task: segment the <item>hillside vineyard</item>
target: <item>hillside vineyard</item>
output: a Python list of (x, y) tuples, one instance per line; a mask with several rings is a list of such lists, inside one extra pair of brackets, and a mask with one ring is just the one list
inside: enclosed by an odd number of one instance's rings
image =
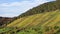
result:
[(23, 13), (20, 15), (14, 18), (10, 23), (6, 24), (7, 25), (2, 28), (0, 28), (0, 34), (60, 34), (60, 0), (55, 0), (57, 1), (48, 2), (40, 5), (29, 10), (24, 13)]

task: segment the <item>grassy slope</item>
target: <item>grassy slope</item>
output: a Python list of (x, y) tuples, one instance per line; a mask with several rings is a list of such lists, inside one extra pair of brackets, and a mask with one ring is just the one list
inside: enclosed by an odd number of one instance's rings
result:
[[(29, 16), (18, 19), (14, 21), (10, 24), (9, 23), (6, 27), (17, 27), (19, 28), (30, 27), (28, 26), (33, 27), (35, 26), (35, 27), (39, 25), (43, 28), (45, 27), (43, 26), (51, 26), (49, 27), (59, 26), (60, 28), (60, 10), (55, 10), (57, 11), (46, 12), (42, 13)], [(4, 30), (0, 29), (1, 32), (6, 32), (10, 31), (10, 28)], [(23, 32), (19, 32), (17, 33), (21, 33)], [(56, 29), (55, 31), (57, 31)], [(11, 28), (11, 29), (12, 29), (13, 28)]]
[[(60, 22), (59, 23), (60, 19), (60, 10), (56, 10), (56, 11), (49, 12), (45, 12), (40, 14), (37, 14), (26, 17), (21, 18), (16, 20), (10, 24), (7, 25), (7, 27), (20, 27), (18, 28), (29, 27), (30, 26), (31, 27), (35, 26), (35, 27), (40, 25), (40, 26), (44, 27), (45, 26), (51, 26), (52, 27), (57, 26), (57, 24), (60, 28)], [(7, 30), (1, 31), (2, 32), (7, 32), (11, 29), (8, 28)], [(19, 32), (18, 31), (18, 33), (19, 33)], [(59, 24), (59, 25), (58, 25), (58, 24)]]
[[(43, 13), (37, 13), (36, 14), (33, 12), (34, 14), (32, 14), (32, 11), (29, 12), (28, 10), (28, 14), (26, 13), (21, 16), (24, 16), (24, 17), (22, 17), (21, 18), (20, 17), (14, 21), (6, 26), (6, 27), (8, 27), (8, 28), (3, 28), (3, 29), (0, 29), (0, 32), (9, 33), (13, 32), (14, 30), (15, 34), (25, 34), (26, 32), (25, 32), (26, 30), (24, 28), (26, 28), (27, 30), (31, 32), (29, 34), (38, 34), (37, 31), (35, 31), (36, 29), (40, 29), (40, 27), (39, 26), (41, 26), (43, 32), (43, 34), (46, 34), (45, 29), (49, 30), (47, 28), (52, 29), (51, 30), (47, 32), (47, 34), (52, 34), (53, 31), (53, 33), (59, 31), (59, 29), (57, 29), (59, 27), (60, 28), (60, 9), (57, 7), (57, 8), (55, 7), (56, 9), (54, 10), (54, 8), (52, 8), (53, 7), (53, 4), (52, 7), (50, 6), (51, 7), (50, 9), (51, 9), (51, 11), (45, 11), (45, 9), (44, 9), (44, 11), (42, 9)], [(22, 30), (16, 33), (16, 31), (18, 31), (19, 29), (24, 29), (24, 30)], [(32, 29), (29, 29), (33, 27), (34, 27), (33, 30)], [(29, 15), (30, 13), (31, 12), (32, 15)], [(55, 26), (58, 26), (58, 27), (55, 27)], [(39, 11), (41, 10), (39, 9)], [(26, 15), (25, 17), (24, 15)], [(28, 17), (27, 15), (29, 15)], [(54, 30), (54, 28), (56, 29)], [(39, 30), (38, 31), (41, 32)], [(59, 6), (57, 5), (57, 6)], [(42, 6), (44, 8), (43, 6)], [(45, 7), (45, 8), (47, 8)], [(35, 9), (35, 10), (37, 10)], [(55, 6), (55, 5), (54, 5)], [(47, 10), (48, 10), (48, 9)], [(52, 10), (53, 10), (53, 11)], [(36, 11), (37, 12), (37, 11)], [(44, 11), (45, 11), (45, 12)], [(11, 28), (12, 27), (12, 28)], [(27, 28), (28, 28), (28, 29)], [(36, 28), (36, 29), (35, 28)], [(34, 30), (35, 29), (35, 30)], [(28, 34), (28, 33), (27, 34)], [(40, 34), (40, 33), (39, 34)]]
[[(22, 18), (16, 20), (10, 24), (7, 25), (7, 27), (12, 27), (13, 26), (18, 27), (22, 27), (23, 26), (24, 27), (28, 25), (36, 25), (40, 23), (41, 25), (42, 23), (42, 26), (48, 25), (52, 26), (51, 25), (55, 24), (60, 21), (60, 15), (59, 17), (60, 13), (59, 10), (55, 10), (57, 11), (47, 12), (46, 12), (39, 14), (37, 14), (30, 16)], [(53, 24), (53, 22), (54, 22), (54, 23)]]
[[(7, 25), (7, 27), (18, 27), (19, 28), (28, 27), (31, 26), (29, 27), (34, 27), (35, 25), (35, 27), (39, 25), (43, 27), (41, 28), (44, 28), (44, 26), (51, 26), (49, 27), (59, 26), (60, 28), (60, 10), (55, 10), (57, 11), (46, 12), (39, 14), (37, 14), (25, 17), (21, 18), (16, 20), (10, 24)], [(1, 32), (6, 32), (10, 30), (11, 29), (8, 29)], [(57, 31), (56, 29), (55, 31)], [(22, 33), (21, 31), (20, 33)], [(59, 25), (58, 26), (58, 24), (59, 24)], [(19, 33), (19, 32), (18, 31), (18, 33)]]

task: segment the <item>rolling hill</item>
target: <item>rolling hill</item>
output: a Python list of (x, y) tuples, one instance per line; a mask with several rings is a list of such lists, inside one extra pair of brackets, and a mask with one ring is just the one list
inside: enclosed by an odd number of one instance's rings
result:
[(48, 2), (40, 5), (31, 9), (24, 13), (20, 15), (11, 22), (12, 23), (7, 24), (7, 26), (3, 27), (5, 28), (0, 29), (0, 34), (60, 34), (60, 1), (59, 0), (55, 0), (57, 1)]
[(5, 24), (7, 24), (11, 21), (12, 21), (13, 18), (5, 17), (0, 17), (0, 27), (5, 26)]

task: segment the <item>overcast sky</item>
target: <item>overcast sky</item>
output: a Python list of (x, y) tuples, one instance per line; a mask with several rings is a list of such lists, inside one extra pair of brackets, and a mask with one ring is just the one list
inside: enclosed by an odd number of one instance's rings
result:
[(34, 7), (44, 3), (47, 2), (54, 1), (52, 0), (0, 0), (0, 16), (7, 17), (12, 17), (20, 15), (20, 14), (25, 12), (30, 9)]

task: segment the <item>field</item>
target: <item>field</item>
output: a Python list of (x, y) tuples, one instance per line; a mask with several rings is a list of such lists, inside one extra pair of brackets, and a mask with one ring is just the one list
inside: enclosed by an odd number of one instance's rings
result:
[[(59, 34), (60, 33), (60, 10), (55, 10), (57, 11), (46, 12), (39, 14), (37, 14), (25, 17), (18, 19), (7, 25), (5, 28), (1, 29), (0, 28), (0, 33), (2, 33), (9, 34), (7, 33), (12, 34), (10, 33), (17, 34), (21, 34), (19, 33), (24, 34), (29, 34), (27, 33), (32, 34), (41, 34), (39, 33), (44, 34), (49, 34), (47, 33), (52, 34), (56, 33)], [(59, 33), (57, 33), (58, 31)], [(58, 26), (58, 24), (59, 24), (59, 25)]]

